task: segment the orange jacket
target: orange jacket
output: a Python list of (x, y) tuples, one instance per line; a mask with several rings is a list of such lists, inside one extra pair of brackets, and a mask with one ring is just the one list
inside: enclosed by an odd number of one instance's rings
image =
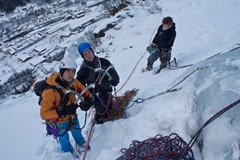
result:
[[(56, 109), (60, 104), (61, 97), (60, 93), (57, 92), (59, 91), (52, 89), (46, 89), (42, 94), (42, 98), (40, 111), (40, 115), (43, 120), (48, 120), (56, 122), (64, 122), (68, 121), (69, 117), (70, 116), (74, 117), (74, 115), (68, 115), (64, 118), (59, 118), (57, 112), (56, 113)], [(60, 75), (59, 71), (58, 73), (52, 75), (47, 78), (46, 82), (50, 85), (52, 85), (62, 89), (62, 90), (64, 94), (66, 90), (70, 88), (73, 89), (79, 93), (81, 93), (85, 88), (78, 80), (74, 78), (73, 82), (70, 84), (68, 88), (64, 88), (54, 81), (60, 76)], [(71, 93), (69, 94), (68, 95), (68, 100), (67, 105), (74, 103), (76, 103), (76, 99), (75, 94)], [(91, 98), (90, 92), (87, 90), (83, 95), (84, 98), (87, 97)]]

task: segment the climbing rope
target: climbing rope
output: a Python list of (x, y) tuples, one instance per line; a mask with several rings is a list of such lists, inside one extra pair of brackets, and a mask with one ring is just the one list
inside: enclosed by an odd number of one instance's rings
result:
[[(134, 67), (133, 68), (130, 74), (126, 80), (123, 84), (118, 90), (117, 93), (123, 88), (131, 77), (136, 68), (140, 61), (145, 55), (147, 51), (145, 50), (143, 54), (138, 60)], [(155, 32), (156, 32), (157, 28), (158, 28), (159, 22), (161, 19), (160, 17), (161, 17), (161, 14), (160, 16), (158, 19), (157, 23), (156, 24), (155, 28), (151, 35), (151, 37), (148, 43), (148, 45), (151, 43)]]
[(157, 97), (163, 95), (167, 93), (174, 92), (179, 90), (183, 88), (179, 87), (181, 88), (175, 88), (184, 81), (194, 73), (197, 71), (204, 69), (202, 68), (207, 68), (208, 66), (206, 67), (199, 67), (194, 70), (189, 74), (186, 76), (180, 81), (176, 84), (170, 88), (164, 91), (158, 93), (154, 95), (144, 99), (140, 98), (138, 98), (135, 100), (134, 100), (132, 104), (125, 109), (131, 108), (135, 103), (143, 103), (143, 102)]
[(175, 133), (173, 133), (168, 136), (163, 137), (159, 134), (157, 135), (153, 138), (148, 139), (141, 142), (136, 140), (132, 141), (132, 143), (128, 149), (124, 148), (120, 149), (123, 154), (121, 157), (117, 158), (117, 160), (136, 160), (140, 159), (155, 160), (194, 160), (194, 155), (192, 149), (191, 149), (193, 145), (196, 141), (203, 129), (217, 118), (230, 109), (239, 104), (240, 104), (240, 99), (238, 99), (238, 100), (229, 105), (218, 112), (209, 119), (204, 124), (193, 137), (188, 144), (180, 137)]
[(218, 112), (209, 119), (209, 120), (204, 123), (204, 124), (193, 137), (189, 143), (188, 146), (189, 144), (189, 148), (191, 148), (196, 141), (203, 129), (204, 128), (208, 125), (214, 120), (220, 116), (227, 111), (240, 103), (240, 99), (238, 99), (238, 100), (229, 105)]
[[(132, 143), (128, 149), (124, 148), (120, 151), (125, 155), (121, 156), (121, 159), (128, 160), (137, 160), (141, 159), (148, 160), (192, 160), (194, 159), (194, 155), (192, 151), (188, 148), (188, 144), (177, 134), (176, 133), (172, 133), (172, 134), (168, 136), (164, 136), (164, 137), (159, 134), (157, 135), (153, 138), (148, 139), (141, 142), (136, 140), (132, 141)], [(186, 150), (189, 151), (185, 153)], [(184, 152), (184, 156), (182, 156), (183, 154)]]
[(89, 146), (90, 141), (93, 134), (95, 123), (95, 116), (94, 116), (91, 121), (91, 126), (89, 134), (88, 132), (88, 137), (86, 142), (85, 151), (84, 149), (83, 159), (81, 160), (85, 160), (86, 156)]

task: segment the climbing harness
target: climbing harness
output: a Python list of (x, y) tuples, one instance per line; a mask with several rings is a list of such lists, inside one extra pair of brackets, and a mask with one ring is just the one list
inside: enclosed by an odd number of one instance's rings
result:
[[(109, 109), (108, 102), (107, 105), (105, 105), (102, 99), (97, 95), (96, 96), (100, 102), (105, 108), (105, 111), (102, 113), (100, 113), (96, 111), (96, 114), (100, 115), (104, 115), (107, 111), (108, 112)], [(109, 102), (109, 97), (108, 100)]]
[[(117, 113), (119, 114), (121, 110), (125, 107), (122, 106), (126, 106), (128, 105), (127, 101), (129, 101), (129, 98), (134, 96), (136, 95), (138, 90), (136, 89), (132, 90), (134, 91), (129, 91), (125, 92), (125, 94), (118, 99), (118, 98), (115, 99), (118, 105), (119, 102), (120, 104), (120, 106), (115, 107), (114, 106), (111, 110), (109, 114), (112, 114), (111, 111), (116, 108), (117, 109)], [(87, 145), (89, 145), (89, 141), (90, 141), (92, 136), (94, 132), (94, 127), (96, 122), (95, 121), (95, 116), (97, 113), (95, 112), (93, 117), (91, 119), (91, 124), (90, 122), (91, 126), (90, 131), (88, 133)], [(84, 155), (83, 160), (84, 160), (87, 153), (87, 151), (86, 149)], [(115, 96), (117, 96), (116, 93), (116, 89), (114, 90), (115, 92)], [(90, 114), (94, 112), (91, 112), (92, 110), (89, 113), (89, 117), (90, 115)], [(113, 98), (115, 98), (114, 96)], [(120, 115), (116, 115), (118, 116)], [(111, 118), (110, 120), (112, 120)]]
[[(62, 136), (68, 132), (69, 130), (73, 129), (75, 122), (74, 119), (72, 119), (69, 115), (68, 124), (68, 125), (64, 132), (62, 134), (58, 134), (62, 131), (58, 130), (61, 128), (61, 125), (55, 122), (50, 121), (46, 121), (41, 124), (46, 124), (47, 126), (47, 132), (51, 134), (52, 132), (53, 138), (57, 140), (58, 135), (59, 136)], [(72, 93), (76, 95), (77, 95), (76, 103), (78, 103), (79, 99), (81, 102), (84, 101), (82, 97), (83, 95), (88, 89), (96, 87), (95, 86), (95, 84), (91, 84), (89, 85), (80, 93), (76, 92), (76, 91), (71, 89), (67, 89), (63, 95), (62, 102), (67, 98), (68, 94)], [(85, 122), (82, 128), (74, 128), (75, 129), (83, 129), (86, 124), (87, 112), (85, 114), (85, 118), (84, 122)]]
[[(99, 93), (96, 93), (94, 97), (95, 99), (96, 97), (105, 108), (105, 112), (101, 113), (96, 112), (96, 114), (100, 115), (104, 115), (105, 113), (109, 111), (109, 107), (110, 105), (114, 105), (115, 107), (119, 107), (118, 106), (113, 104), (114, 100), (113, 102), (113, 97), (111, 93), (108, 93), (108, 100), (106, 104), (103, 101), (99, 95)], [(102, 67), (97, 68), (94, 70), (96, 74), (97, 73), (101, 73), (101, 76), (98, 77), (98, 84), (101, 84), (103, 79), (104, 79), (105, 76), (107, 76), (110, 81), (112, 78), (109, 72), (110, 69), (115, 68), (111, 65), (105, 70), (101, 68)], [(114, 86), (115, 96), (117, 100), (117, 96), (116, 89)]]
[[(61, 129), (61, 124), (59, 124), (56, 122), (49, 121), (43, 122), (43, 123), (47, 125), (48, 134), (51, 135), (53, 135), (53, 138), (57, 140), (58, 142), (57, 138), (60, 136), (63, 136), (64, 135), (70, 130), (74, 128), (75, 129), (83, 129), (81, 128), (76, 128), (74, 127), (75, 123), (75, 122), (69, 115), (68, 124), (68, 125), (66, 129)], [(60, 135), (60, 132), (64, 132), (62, 133)]]
[(42, 122), (42, 124), (46, 124), (47, 134), (48, 135), (53, 135), (53, 138), (57, 140), (58, 141), (57, 139), (59, 131), (58, 130), (59, 125), (58, 124), (48, 120), (44, 121), (46, 122)]

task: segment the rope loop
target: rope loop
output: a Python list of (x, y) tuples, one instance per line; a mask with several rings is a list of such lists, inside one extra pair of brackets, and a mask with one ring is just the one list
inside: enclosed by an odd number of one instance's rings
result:
[(139, 103), (143, 103), (144, 101), (145, 100), (141, 98), (137, 98), (134, 102)]

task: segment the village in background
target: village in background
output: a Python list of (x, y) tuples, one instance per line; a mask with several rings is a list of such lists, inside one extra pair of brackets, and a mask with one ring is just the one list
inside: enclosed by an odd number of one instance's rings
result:
[[(0, 99), (4, 99), (6, 96), (23, 93), (29, 90), (36, 80), (56, 71), (58, 71), (57, 67), (59, 61), (70, 53), (73, 59), (78, 58), (77, 47), (78, 44), (83, 41), (89, 41), (95, 47), (102, 43), (99, 38), (105, 35), (105, 31), (112, 28), (127, 16), (134, 16), (125, 8), (132, 3), (128, 2), (116, 1), (113, 2), (109, 1), (98, 1), (90, 1), (84, 2), (76, 1), (71, 3), (68, 1), (58, 1), (50, 5), (46, 5), (39, 7), (29, 4), (23, 7), (19, 7), (14, 10), (17, 14), (12, 13), (7, 15), (3, 13), (0, 14), (1, 35), (0, 40), (0, 66), (1, 70), (0, 75)], [(92, 25), (104, 19), (107, 20), (96, 25)], [(35, 16), (31, 16), (34, 11)]]

